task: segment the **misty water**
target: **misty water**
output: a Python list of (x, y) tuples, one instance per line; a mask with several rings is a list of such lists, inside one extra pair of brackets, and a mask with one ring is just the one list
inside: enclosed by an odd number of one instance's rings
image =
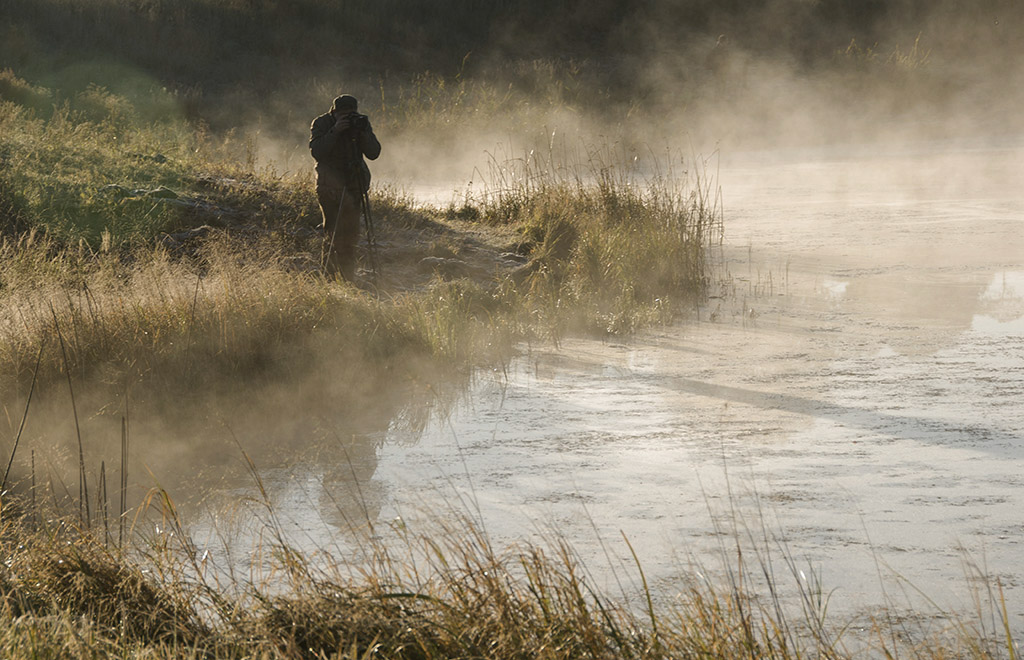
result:
[[(285, 534), (299, 548), (353, 554), (359, 528), (384, 537), (399, 526), (418, 526), (454, 511), (477, 519), (497, 546), (562, 537), (571, 543), (600, 588), (634, 595), (639, 581), (623, 533), (635, 548), (656, 598), (669, 601), (694, 575), (716, 571), (735, 524), (768, 538), (776, 558), (791, 557), (798, 569), (796, 579), (779, 562), (780, 583), (821, 578), (837, 620), (864, 620), (884, 612), (928, 617), (926, 596), (941, 608), (970, 612), (981, 574), (1004, 588), (1015, 631), (1024, 631), (1024, 227), (1020, 174), (1024, 159), (1021, 141), (1002, 138), (986, 143), (831, 148), (722, 155), (720, 174), (725, 214), (725, 242), (716, 256), (714, 296), (680, 323), (633, 337), (527, 346), (505, 371), (476, 373), (468, 392), (449, 410), (415, 431), (385, 418), (373, 428), (338, 429), (338, 445), (268, 467), (261, 475)], [(259, 523), (226, 525), (221, 512), (216, 534), (199, 524), (194, 535), (200, 546), (228, 534), (241, 554), (254, 547)], [(229, 489), (229, 499), (255, 491), (249, 484)]]

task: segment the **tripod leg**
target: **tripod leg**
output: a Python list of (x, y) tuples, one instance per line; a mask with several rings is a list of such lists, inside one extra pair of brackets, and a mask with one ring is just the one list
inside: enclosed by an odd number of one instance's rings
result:
[(364, 189), (360, 201), (367, 234), (368, 255), (375, 283), (379, 272), (376, 243), (373, 220), (370, 205), (368, 191)]
[(322, 265), (329, 274), (333, 275), (341, 273), (344, 278), (344, 265), (338, 253), (338, 234), (339, 226), (344, 222), (344, 215), (345, 203), (348, 197), (348, 187), (343, 185), (342, 190), (338, 203), (337, 211), (334, 215), (334, 221), (331, 227), (325, 227), (325, 234), (324, 241), (326, 249), (326, 258), (322, 260)]

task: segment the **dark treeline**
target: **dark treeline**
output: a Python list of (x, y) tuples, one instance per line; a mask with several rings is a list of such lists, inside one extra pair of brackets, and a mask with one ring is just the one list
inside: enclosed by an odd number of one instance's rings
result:
[(469, 52), (473, 66), (488, 66), (493, 60), (567, 58), (615, 61), (617, 56), (645, 54), (650, 48), (684, 48), (697, 36), (727, 33), (752, 52), (795, 55), (809, 63), (836, 50), (853, 39), (869, 44), (908, 36), (928, 28), (937, 17), (974, 17), (982, 23), (1020, 18), (1022, 2), (1010, 0), (894, 0), (636, 0), (497, 0), (490, 2), (461, 0), (152, 0), (5, 0), (0, 6), (0, 64), (29, 76), (62, 63), (103, 56), (141, 68), (169, 84), (217, 87), (236, 84), (242, 78), (255, 85), (273, 86), (283, 75), (294, 75), (304, 70), (320, 73), (341, 62), (372, 76), (429, 69), (447, 75), (456, 73)]
[[(143, 111), (151, 100), (157, 117), (170, 97), (177, 113), (219, 129), (260, 121), (271, 133), (275, 126), (300, 125), (341, 86), (365, 98), (373, 111), (400, 98), (402, 87), (426, 72), (444, 79), (473, 79), (516, 88), (524, 97), (559, 84), (559, 100), (579, 108), (610, 108), (619, 116), (625, 114), (613, 104), (624, 98), (654, 108), (675, 107), (680, 88), (691, 98), (720, 36), (734, 52), (811, 72), (832, 68), (853, 43), (880, 62), (895, 49), (909, 49), (919, 36), (930, 55), (932, 80), (958, 75), (962, 89), (984, 68), (986, 80), (1004, 80), (1017, 59), (1009, 55), (1024, 24), (1024, 2), (1017, 0), (679, 0), (494, 0), (486, 3), (469, 0), (6, 0), (0, 3), (0, 68), (51, 93), (36, 98), (36, 109), (45, 113), (93, 84), (128, 98)], [(153, 102), (154, 86), (164, 95)]]

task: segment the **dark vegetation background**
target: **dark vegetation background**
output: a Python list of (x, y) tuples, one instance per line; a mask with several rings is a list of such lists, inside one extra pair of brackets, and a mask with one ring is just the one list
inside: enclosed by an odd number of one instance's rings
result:
[[(908, 49), (920, 35), (946, 87), (997, 98), (1014, 63), (1024, 4), (1018, 0), (749, 0), (637, 0), (494, 0), (340, 0), (5, 0), (0, 6), (0, 66), (39, 86), (69, 97), (91, 83), (131, 97), (150, 95), (153, 82), (168, 92), (186, 117), (207, 122), (215, 129), (235, 127), (251, 121), (292, 121), (297, 107), (304, 121), (310, 107), (322, 108), (329, 95), (342, 87), (362, 95), (374, 110), (391, 102), (410, 81), (428, 72), (447, 78), (484, 78), (513, 85), (529, 94), (539, 84), (537, 60), (556, 68), (563, 102), (620, 113), (640, 103), (653, 108), (679, 102), (679, 95), (698, 95), (699, 71), (722, 34), (730, 47), (760, 60), (780, 61), (805, 74), (830, 67), (855, 39), (859, 55), (881, 54), (882, 61), (896, 48)], [(34, 99), (44, 113), (60, 98)], [(152, 100), (154, 115), (164, 111), (159, 97)], [(981, 77), (995, 84), (979, 86)]]

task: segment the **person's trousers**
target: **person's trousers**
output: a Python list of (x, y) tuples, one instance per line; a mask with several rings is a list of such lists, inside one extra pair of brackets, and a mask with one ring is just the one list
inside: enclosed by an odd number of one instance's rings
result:
[(339, 274), (348, 281), (353, 281), (356, 265), (356, 249), (359, 238), (360, 205), (361, 193), (356, 187), (346, 185), (345, 179), (341, 173), (328, 168), (318, 167), (316, 191), (323, 218), (326, 262), (327, 272), (333, 275)]

